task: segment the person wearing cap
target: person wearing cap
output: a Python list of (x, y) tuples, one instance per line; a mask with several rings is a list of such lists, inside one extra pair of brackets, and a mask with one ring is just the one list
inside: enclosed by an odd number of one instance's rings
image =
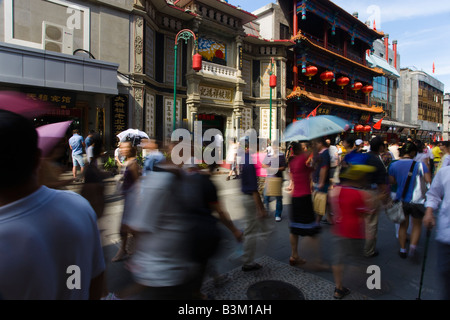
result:
[(368, 173), (375, 172), (376, 168), (367, 164), (369, 158), (369, 154), (351, 153), (347, 158), (347, 165), (341, 172), (339, 176), (341, 183), (334, 188), (329, 193), (329, 201), (334, 214), (334, 224), (332, 230), (334, 249), (332, 259), (332, 270), (335, 283), (334, 298), (341, 299), (350, 294), (350, 290), (343, 283), (345, 267), (355, 264), (361, 266), (364, 253), (365, 237), (365, 217), (374, 213), (373, 198), (364, 187), (367, 183)]
[(356, 152), (362, 152), (362, 149), (364, 145), (364, 143), (362, 139), (357, 139), (355, 142), (355, 146)]

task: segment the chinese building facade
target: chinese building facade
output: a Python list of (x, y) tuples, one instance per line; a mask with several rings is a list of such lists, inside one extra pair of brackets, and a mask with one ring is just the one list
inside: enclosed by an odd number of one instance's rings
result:
[[(225, 149), (230, 141), (237, 137), (238, 130), (256, 129), (260, 137), (270, 138), (270, 127), (275, 138), (276, 130), (284, 129), (285, 108), (286, 48), (288, 44), (284, 41), (271, 41), (249, 34), (245, 26), (255, 20), (257, 16), (222, 1), (214, 0), (185, 1), (181, 0), (168, 3), (164, 1), (140, 1), (145, 22), (143, 61), (144, 68), (143, 81), (145, 94), (143, 111), (144, 129), (149, 135), (168, 142), (173, 129), (173, 99), (176, 98), (176, 127), (183, 127), (193, 132), (195, 122), (201, 123), (203, 133), (208, 129), (217, 129), (225, 136)], [(176, 97), (173, 96), (175, 46), (177, 33), (186, 29), (195, 33), (197, 43), (193, 39), (177, 41), (178, 48), (177, 65), (177, 88)], [(202, 70), (193, 70), (193, 56), (196, 52), (202, 56)], [(277, 74), (277, 84), (272, 90), (269, 85), (270, 74)], [(273, 99), (269, 99), (272, 91)], [(272, 126), (269, 122), (272, 117)]]
[(373, 116), (383, 112), (383, 107), (371, 103), (370, 94), (373, 90), (373, 78), (382, 77), (384, 73), (379, 67), (373, 68), (366, 62), (366, 51), (372, 49), (374, 41), (383, 37), (383, 33), (373, 30), (363, 23), (355, 16), (350, 14), (331, 2), (323, 0), (293, 1), (279, 1), (284, 12), (289, 13), (293, 35), (292, 39), (295, 41), (293, 63), (291, 91), (288, 97), (287, 122), (293, 122), (307, 117), (309, 113), (317, 108), (317, 114), (332, 114), (348, 120), (355, 126), (359, 124), (367, 127), (373, 124)]

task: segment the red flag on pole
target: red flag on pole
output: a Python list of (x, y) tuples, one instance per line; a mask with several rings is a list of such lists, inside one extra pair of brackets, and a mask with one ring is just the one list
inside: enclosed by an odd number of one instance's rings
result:
[(382, 121), (384, 118), (384, 117), (380, 119), (373, 127), (375, 129), (379, 130), (381, 129), (381, 125)]
[(308, 119), (311, 115), (312, 117), (316, 116), (317, 111), (318, 107), (323, 103), (320, 103), (307, 117)]
[(435, 64), (433, 61), (433, 65), (432, 69), (433, 75), (435, 72)]

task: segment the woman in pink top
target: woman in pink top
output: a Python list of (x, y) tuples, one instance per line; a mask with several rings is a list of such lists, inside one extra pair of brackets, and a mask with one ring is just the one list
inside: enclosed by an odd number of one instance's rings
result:
[(253, 159), (252, 160), (254, 164), (256, 171), (258, 186), (258, 191), (262, 198), (263, 198), (264, 189), (265, 185), (265, 181), (267, 174), (266, 169), (262, 167), (263, 160), (264, 160), (268, 153), (264, 152), (257, 152), (252, 155)]
[(293, 182), (292, 201), (292, 209), (290, 213), (290, 238), (291, 250), (290, 265), (298, 265), (303, 264), (307, 261), (299, 257), (298, 250), (298, 236), (305, 236), (313, 237), (320, 232), (320, 226), (317, 225), (313, 208), (313, 204), (311, 194), (311, 176), (313, 169), (310, 164), (310, 152), (303, 150), (301, 143), (293, 143), (293, 150), (294, 156), (290, 158), (289, 165), (291, 178)]

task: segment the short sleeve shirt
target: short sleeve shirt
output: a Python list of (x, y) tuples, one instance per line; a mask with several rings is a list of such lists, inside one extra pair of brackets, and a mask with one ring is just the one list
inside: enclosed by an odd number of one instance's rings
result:
[(364, 214), (370, 212), (365, 199), (369, 196), (362, 190), (350, 187), (340, 186), (333, 189), (329, 196), (330, 196), (330, 203), (335, 216), (335, 224), (333, 229), (333, 233), (342, 237), (356, 239), (365, 239), (365, 225)]
[(322, 151), (317, 154), (314, 160), (314, 166), (313, 181), (314, 183), (318, 183), (320, 178), (320, 170), (324, 167), (330, 167), (330, 155), (328, 149), (323, 149)]
[(270, 177), (283, 177), (283, 171), (279, 170), (275, 170), (278, 168), (287, 166), (286, 165), (286, 161), (285, 157), (283, 153), (279, 153), (278, 156), (278, 163), (276, 167), (274, 166), (277, 164), (273, 162), (276, 160), (276, 156), (271, 156), (267, 155), (263, 162), (265, 164), (269, 166), (270, 166), (270, 168), (266, 168), (267, 176)]
[(76, 155), (84, 153), (83, 152), (83, 144), (84, 140), (83, 137), (77, 134), (75, 134), (69, 139), (69, 143), (72, 148), (72, 154)]
[[(389, 168), (389, 175), (394, 177), (397, 183), (396, 201), (401, 199), (408, 175), (413, 160), (407, 159), (403, 159), (393, 162)], [(424, 174), (428, 172), (427, 166), (424, 165), (420, 162), (416, 162), (408, 189), (404, 198), (403, 201), (407, 202), (411, 201), (414, 188), (414, 182), (419, 170), (419, 165), (422, 165), (423, 170)]]

